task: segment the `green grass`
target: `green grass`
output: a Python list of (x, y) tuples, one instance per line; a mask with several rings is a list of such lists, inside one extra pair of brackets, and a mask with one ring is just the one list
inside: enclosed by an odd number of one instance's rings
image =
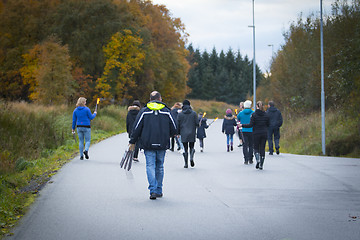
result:
[[(36, 197), (37, 193), (62, 166), (78, 154), (78, 144), (76, 144), (71, 134), (72, 112), (75, 107), (59, 106), (52, 106), (48, 107), (34, 104), (20, 103), (10, 103), (0, 102), (0, 220), (0, 238), (11, 234), (10, 230), (27, 210)], [(109, 106), (102, 109), (98, 108), (98, 115), (92, 122), (92, 144), (118, 133), (125, 131), (125, 118), (127, 111), (126, 107)]]
[[(291, 119), (284, 119), (284, 123), (281, 129), (281, 137), (280, 141), (281, 151), (295, 154), (312, 155), (322, 155), (322, 138), (321, 113), (312, 113), (312, 114), (299, 117), (294, 117)], [(339, 112), (327, 111), (325, 115), (326, 153), (329, 156), (360, 157), (360, 148), (359, 119), (353, 119), (347, 115)]]

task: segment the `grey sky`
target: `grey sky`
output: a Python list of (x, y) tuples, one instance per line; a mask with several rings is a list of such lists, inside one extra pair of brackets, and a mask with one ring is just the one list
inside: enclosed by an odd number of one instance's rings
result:
[[(187, 31), (190, 35), (189, 42), (193, 43), (194, 48), (198, 48), (202, 51), (206, 49), (210, 53), (214, 46), (219, 53), (222, 50), (227, 51), (230, 47), (235, 51), (239, 50), (243, 56), (248, 55), (249, 59), (253, 59), (253, 47), (252, 28), (247, 27), (252, 24), (252, 0), (153, 0), (153, 4), (164, 4), (171, 12), (173, 17), (179, 17), (185, 25)], [(291, 22), (296, 21), (302, 12), (304, 18), (313, 13), (319, 17), (320, 15), (320, 0), (255, 0), (256, 62), (264, 72), (269, 69), (272, 52), (272, 47), (267, 46), (272, 44), (275, 53), (284, 42), (283, 33), (289, 29)], [(331, 14), (331, 4), (336, 0), (323, 0), (324, 14)]]

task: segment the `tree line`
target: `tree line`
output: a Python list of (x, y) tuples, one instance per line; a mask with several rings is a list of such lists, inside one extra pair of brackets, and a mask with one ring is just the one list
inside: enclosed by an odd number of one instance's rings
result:
[(148, 93), (155, 89), (161, 92), (164, 98), (168, 100), (183, 98), (189, 90), (186, 85), (189, 66), (186, 57), (188, 53), (185, 47), (187, 36), (184, 26), (179, 18), (173, 18), (167, 8), (162, 5), (155, 5), (149, 0), (14, 0), (10, 1), (0, 0), (0, 97), (9, 100), (20, 100), (33, 101), (47, 104), (72, 103), (80, 96), (84, 96), (91, 100), (101, 97), (106, 101), (116, 101), (125, 104), (133, 99), (139, 99), (145, 102), (148, 98)]
[[(313, 14), (304, 19), (301, 15), (297, 21), (292, 23), (288, 31), (284, 33), (285, 44), (280, 49), (272, 60), (271, 68), (269, 77), (263, 79), (257, 91), (260, 97), (264, 99), (272, 99), (278, 103), (281, 107), (291, 113), (300, 113), (316, 111), (320, 110), (321, 99), (320, 24), (320, 19)], [(330, 15), (325, 17), (323, 27), (324, 51), (324, 61), (325, 103), (327, 109), (345, 110), (349, 115), (359, 119), (360, 113), (358, 106), (360, 101), (360, 0), (354, 0), (350, 1), (342, 0), (336, 0), (332, 5), (332, 11)]]
[[(188, 60), (191, 67), (188, 74), (188, 85), (191, 90), (187, 97), (206, 100), (216, 100), (238, 105), (240, 101), (244, 101), (252, 95), (253, 89), (253, 63), (247, 56), (243, 57), (239, 51), (235, 52), (230, 48), (225, 54), (223, 50), (218, 53), (215, 46), (210, 54), (206, 50), (202, 52), (198, 49), (194, 49), (191, 43), (187, 48), (189, 52)], [(257, 84), (263, 80), (263, 74), (256, 64), (256, 80)]]

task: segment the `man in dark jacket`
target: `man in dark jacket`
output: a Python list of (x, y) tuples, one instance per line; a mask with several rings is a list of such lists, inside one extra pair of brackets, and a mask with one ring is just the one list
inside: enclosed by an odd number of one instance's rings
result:
[(270, 125), (268, 129), (268, 136), (269, 154), (272, 155), (274, 151), (273, 146), (273, 138), (274, 140), (276, 152), (278, 154), (280, 154), (279, 148), (280, 148), (279, 144), (280, 136), (280, 127), (282, 126), (283, 120), (281, 112), (276, 108), (275, 109), (275, 105), (273, 101), (269, 101), (268, 106), (267, 113), (268, 117), (269, 115)]
[(163, 103), (159, 92), (153, 91), (150, 95), (150, 100), (145, 107), (141, 109), (135, 120), (133, 132), (131, 136), (129, 150), (134, 150), (136, 141), (140, 141), (140, 146), (144, 149), (144, 153), (146, 158), (146, 169), (148, 181), (149, 182), (150, 198), (152, 200), (163, 196), (162, 190), (164, 173), (164, 160), (166, 151), (169, 147), (169, 139), (176, 134), (176, 124), (170, 113), (170, 109)]

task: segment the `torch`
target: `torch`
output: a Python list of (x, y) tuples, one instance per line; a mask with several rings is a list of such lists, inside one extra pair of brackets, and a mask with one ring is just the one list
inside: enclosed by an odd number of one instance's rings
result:
[(203, 119), (206, 115), (206, 112), (204, 112), (202, 116)]
[(97, 98), (97, 100), (95, 110), (97, 113), (97, 107), (100, 101), (100, 98)]
[(209, 126), (213, 123), (219, 118), (217, 116), (209, 125)]

